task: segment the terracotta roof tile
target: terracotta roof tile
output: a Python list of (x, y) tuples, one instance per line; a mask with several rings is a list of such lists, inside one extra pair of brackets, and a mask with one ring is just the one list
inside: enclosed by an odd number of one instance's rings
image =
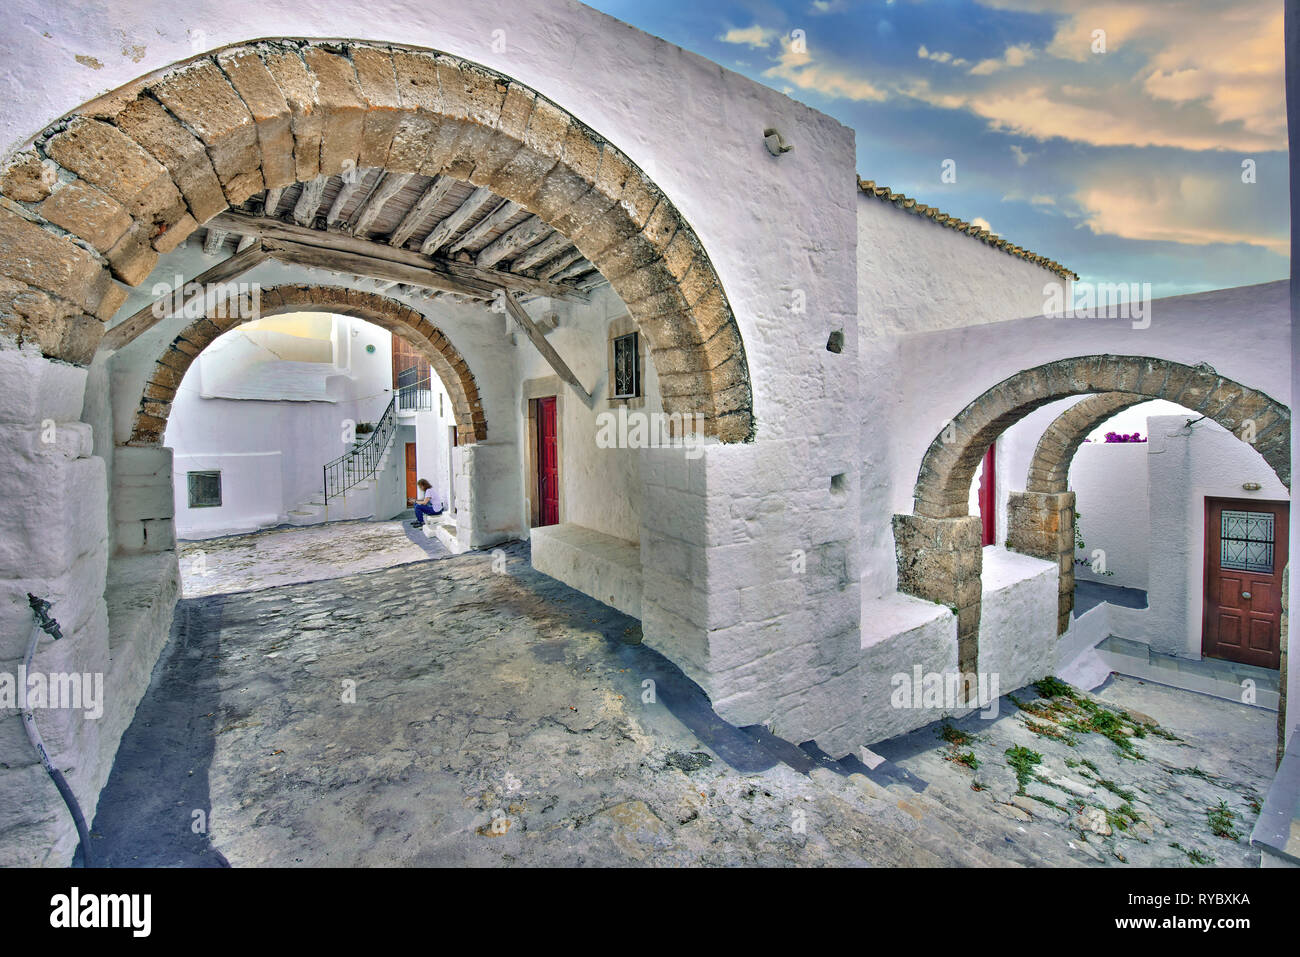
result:
[(944, 213), (934, 207), (923, 204), (914, 199), (892, 191), (887, 187), (877, 185), (874, 181), (859, 179), (858, 186), (863, 193), (911, 212), (928, 218), (939, 224), (964, 233), (1012, 255), (1030, 262), (1066, 279), (1079, 280), (1078, 275), (1061, 264), (1016, 245), (980, 227)]

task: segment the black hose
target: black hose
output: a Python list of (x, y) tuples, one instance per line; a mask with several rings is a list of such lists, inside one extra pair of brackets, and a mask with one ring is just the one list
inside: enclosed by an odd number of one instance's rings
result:
[[(25, 730), (45, 770), (57, 788), (72, 816), (80, 839), (83, 855), (83, 867), (92, 867), (89, 830), (78, 801), (64, 775), (52, 764), (35, 723), (32, 709), (27, 707), (22, 714)], [(55, 641), (63, 637), (61, 630), (56, 620), (49, 614), (50, 603), (29, 593), (28, 598), (36, 619), (25, 661), (24, 673), (30, 673), (31, 664), (42, 632), (48, 633)]]

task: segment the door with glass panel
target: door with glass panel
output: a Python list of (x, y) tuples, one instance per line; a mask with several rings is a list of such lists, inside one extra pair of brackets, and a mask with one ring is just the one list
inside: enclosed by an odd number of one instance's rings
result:
[(1275, 669), (1280, 665), (1282, 573), (1287, 561), (1288, 503), (1206, 498), (1205, 585), (1202, 643), (1202, 655)]

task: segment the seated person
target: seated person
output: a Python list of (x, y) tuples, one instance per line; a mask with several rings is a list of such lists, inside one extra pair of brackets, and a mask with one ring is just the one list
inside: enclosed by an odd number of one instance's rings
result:
[(416, 520), (410, 523), (415, 527), (423, 527), (425, 516), (435, 516), (442, 513), (442, 508), (438, 502), (436, 496), (427, 480), (421, 479), (417, 482), (417, 498), (414, 508)]

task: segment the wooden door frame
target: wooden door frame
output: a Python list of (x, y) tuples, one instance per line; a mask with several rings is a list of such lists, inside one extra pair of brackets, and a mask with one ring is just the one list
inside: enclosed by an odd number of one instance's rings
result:
[[(1218, 553), (1211, 548), (1211, 542), (1221, 536), (1221, 528), (1213, 534), (1210, 519), (1214, 506), (1258, 510), (1259, 506), (1280, 506), (1284, 512), (1284, 520), (1275, 522), (1274, 541), (1274, 574), (1277, 578), (1281, 605), (1279, 619), (1279, 658), (1283, 649), (1282, 644), (1285, 639), (1282, 626), (1286, 619), (1285, 598), (1282, 592), (1285, 586), (1284, 573), (1288, 563), (1290, 543), (1289, 538), (1290, 500), (1243, 498), (1205, 495), (1203, 499), (1202, 604), (1200, 639), (1198, 650), (1202, 657), (1212, 657), (1205, 654), (1207, 631), (1210, 623), (1211, 603), (1210, 587), (1211, 573), (1211, 558), (1217, 559)], [(1218, 658), (1214, 660), (1232, 660)]]
[(554, 398), (556, 411), (556, 457), (558, 513), (558, 523), (562, 524), (566, 518), (565, 488), (562, 476), (564, 455), (564, 432), (563, 425), (565, 386), (558, 376), (553, 375), (524, 381), (521, 385), (522, 412), (526, 422), (523, 462), (524, 468), (523, 486), (525, 494), (529, 528), (539, 527), (541, 519), (541, 505), (538, 486), (538, 466), (537, 453), (539, 437), (538, 432), (537, 399)]
[[(414, 461), (415, 467), (416, 482), (418, 482), (418, 443), (413, 441), (404, 441), (404, 473), (407, 503), (407, 507), (411, 507), (413, 503), (410, 494), (411, 485), (409, 478), (412, 471), (408, 464), (407, 455)], [(418, 499), (418, 485), (415, 491)]]
[(977, 496), (980, 510), (982, 546), (997, 545), (997, 511), (998, 501), (996, 463), (996, 439), (987, 449), (983, 458), (980, 485)]

